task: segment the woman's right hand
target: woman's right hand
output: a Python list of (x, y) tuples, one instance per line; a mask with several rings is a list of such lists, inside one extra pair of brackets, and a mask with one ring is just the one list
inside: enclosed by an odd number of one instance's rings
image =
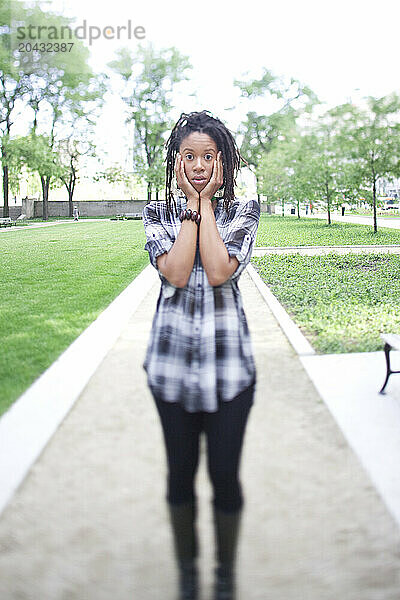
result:
[(181, 154), (177, 152), (175, 163), (175, 171), (177, 182), (178, 187), (182, 190), (186, 197), (189, 202), (197, 203), (199, 199), (199, 194), (197, 191), (188, 179), (185, 172), (184, 163)]

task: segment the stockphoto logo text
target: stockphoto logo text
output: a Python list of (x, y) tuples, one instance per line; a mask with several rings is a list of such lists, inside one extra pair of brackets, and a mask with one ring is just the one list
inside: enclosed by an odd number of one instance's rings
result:
[(17, 39), (19, 43), (23, 43), (36, 41), (51, 42), (57, 42), (70, 40), (74, 37), (78, 39), (87, 39), (90, 47), (95, 40), (102, 39), (133, 39), (144, 40), (146, 33), (144, 26), (133, 27), (131, 20), (129, 19), (126, 25), (118, 25), (115, 27), (108, 25), (101, 27), (94, 25), (88, 25), (85, 18), (82, 24), (72, 29), (69, 25), (58, 26), (36, 25), (31, 24), (17, 27)]

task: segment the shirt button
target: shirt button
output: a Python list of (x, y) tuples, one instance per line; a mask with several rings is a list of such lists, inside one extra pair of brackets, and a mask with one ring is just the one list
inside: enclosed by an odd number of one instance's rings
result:
[(199, 289), (201, 287), (201, 283), (198, 283), (197, 286)]

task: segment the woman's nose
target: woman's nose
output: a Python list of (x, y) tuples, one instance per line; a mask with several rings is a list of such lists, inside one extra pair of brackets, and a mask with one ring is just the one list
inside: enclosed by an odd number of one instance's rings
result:
[(197, 170), (204, 170), (204, 168), (201, 157), (198, 157), (195, 162), (194, 169)]

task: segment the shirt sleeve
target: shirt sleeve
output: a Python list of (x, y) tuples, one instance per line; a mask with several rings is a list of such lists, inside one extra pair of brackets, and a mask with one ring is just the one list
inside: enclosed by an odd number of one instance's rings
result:
[(238, 279), (245, 268), (250, 261), (253, 247), (256, 239), (260, 216), (260, 206), (258, 200), (250, 200), (239, 209), (233, 220), (224, 243), (230, 256), (235, 256), (240, 263), (234, 273), (227, 280)]
[(157, 270), (161, 281), (166, 282), (168, 281), (158, 268), (156, 258), (161, 255), (170, 250), (174, 242), (168, 234), (161, 222), (160, 216), (157, 211), (156, 206), (156, 201), (151, 201), (143, 208), (142, 215), (143, 224), (147, 241), (144, 248), (149, 254), (149, 259), (154, 268)]

